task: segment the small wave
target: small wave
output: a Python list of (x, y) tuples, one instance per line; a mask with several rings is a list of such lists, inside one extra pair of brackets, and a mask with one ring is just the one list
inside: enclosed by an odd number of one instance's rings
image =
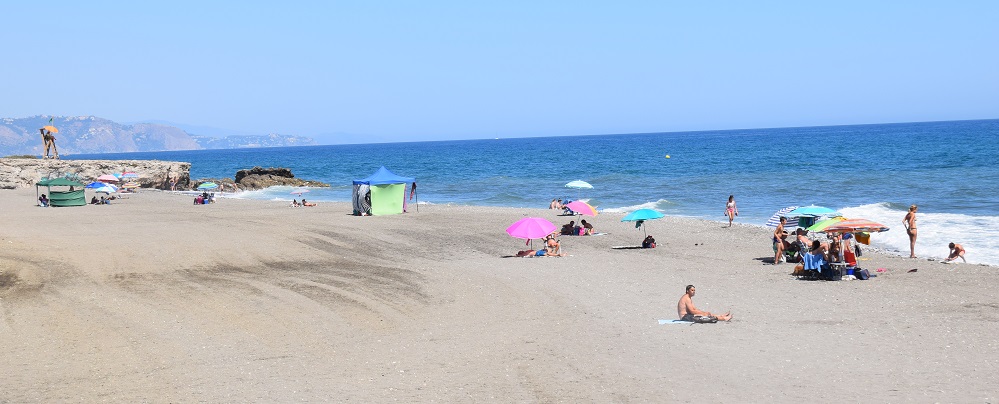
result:
[[(994, 237), (999, 231), (999, 216), (976, 216), (948, 213), (919, 213), (917, 215), (917, 237), (915, 249), (916, 256), (930, 258), (945, 258), (949, 253), (948, 243), (953, 242), (963, 245), (967, 251), (966, 258), (969, 263), (980, 263), (999, 266), (999, 238)], [(844, 208), (840, 210), (846, 218), (862, 218), (875, 221), (890, 227), (889, 231), (876, 234), (871, 236), (872, 246), (907, 256), (909, 252), (909, 239), (902, 222), (908, 207), (897, 204), (883, 203), (875, 203), (861, 206)]]
[(601, 212), (618, 213), (626, 213), (641, 209), (657, 209), (662, 210), (675, 204), (665, 199), (661, 199), (654, 202), (648, 202), (641, 204), (635, 205), (616, 208), (610, 208), (602, 209)]

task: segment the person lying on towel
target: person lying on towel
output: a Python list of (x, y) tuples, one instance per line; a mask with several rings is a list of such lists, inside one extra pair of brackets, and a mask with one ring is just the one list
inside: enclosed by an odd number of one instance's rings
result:
[(526, 250), (520, 251), (515, 255), (518, 257), (561, 257), (565, 255), (561, 253), (556, 254), (550, 253), (545, 249), (540, 249), (538, 250)]

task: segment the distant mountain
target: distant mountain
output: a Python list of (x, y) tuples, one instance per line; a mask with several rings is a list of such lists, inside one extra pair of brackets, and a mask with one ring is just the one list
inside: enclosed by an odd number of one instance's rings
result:
[(265, 147), (304, 146), (316, 145), (316, 141), (312, 138), (277, 134), (263, 135), (229, 136), (224, 137), (200, 136), (191, 135), (191, 138), (198, 142), (202, 149), (225, 149), (242, 148)]
[(84, 154), (182, 150), (316, 145), (314, 138), (276, 134), (253, 136), (229, 136), (221, 138), (206, 136), (194, 136), (183, 130), (172, 126), (152, 123), (142, 123), (127, 125), (94, 116), (56, 117), (40, 115), (26, 118), (0, 118), (0, 156), (28, 154), (41, 155), (45, 149), (38, 129), (50, 124), (58, 129), (56, 144), (60, 154)]
[(126, 124), (151, 123), (176, 127), (181, 129), (194, 136), (226, 137), (229, 136), (258, 136), (262, 134), (261, 132), (250, 132), (199, 125), (195, 125), (162, 120), (142, 120), (144, 121), (129, 122)]

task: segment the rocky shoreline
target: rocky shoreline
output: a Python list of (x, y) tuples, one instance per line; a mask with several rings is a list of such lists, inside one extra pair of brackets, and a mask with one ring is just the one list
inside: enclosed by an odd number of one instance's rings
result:
[(151, 188), (165, 190), (178, 190), (195, 189), (202, 183), (211, 181), (220, 184), (224, 190), (250, 190), (261, 189), (273, 186), (294, 186), (329, 187), (326, 183), (296, 178), (289, 168), (267, 168), (255, 167), (251, 169), (238, 171), (233, 178), (202, 179), (192, 180), (190, 176), (191, 163), (183, 162), (148, 160), (68, 160), (6, 157), (0, 159), (0, 189), (13, 189), (30, 188), (42, 178), (69, 177), (84, 182), (89, 182), (104, 174), (132, 172), (138, 176), (129, 180), (138, 184), (140, 188)]

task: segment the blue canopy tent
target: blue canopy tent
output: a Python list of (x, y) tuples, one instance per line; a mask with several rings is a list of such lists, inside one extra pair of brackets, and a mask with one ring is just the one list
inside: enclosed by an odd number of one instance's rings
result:
[(406, 185), (415, 181), (414, 178), (398, 176), (382, 166), (373, 174), (366, 178), (353, 181), (353, 206), (354, 214), (359, 215), (369, 214), (374, 215), (402, 214), (405, 200)]

